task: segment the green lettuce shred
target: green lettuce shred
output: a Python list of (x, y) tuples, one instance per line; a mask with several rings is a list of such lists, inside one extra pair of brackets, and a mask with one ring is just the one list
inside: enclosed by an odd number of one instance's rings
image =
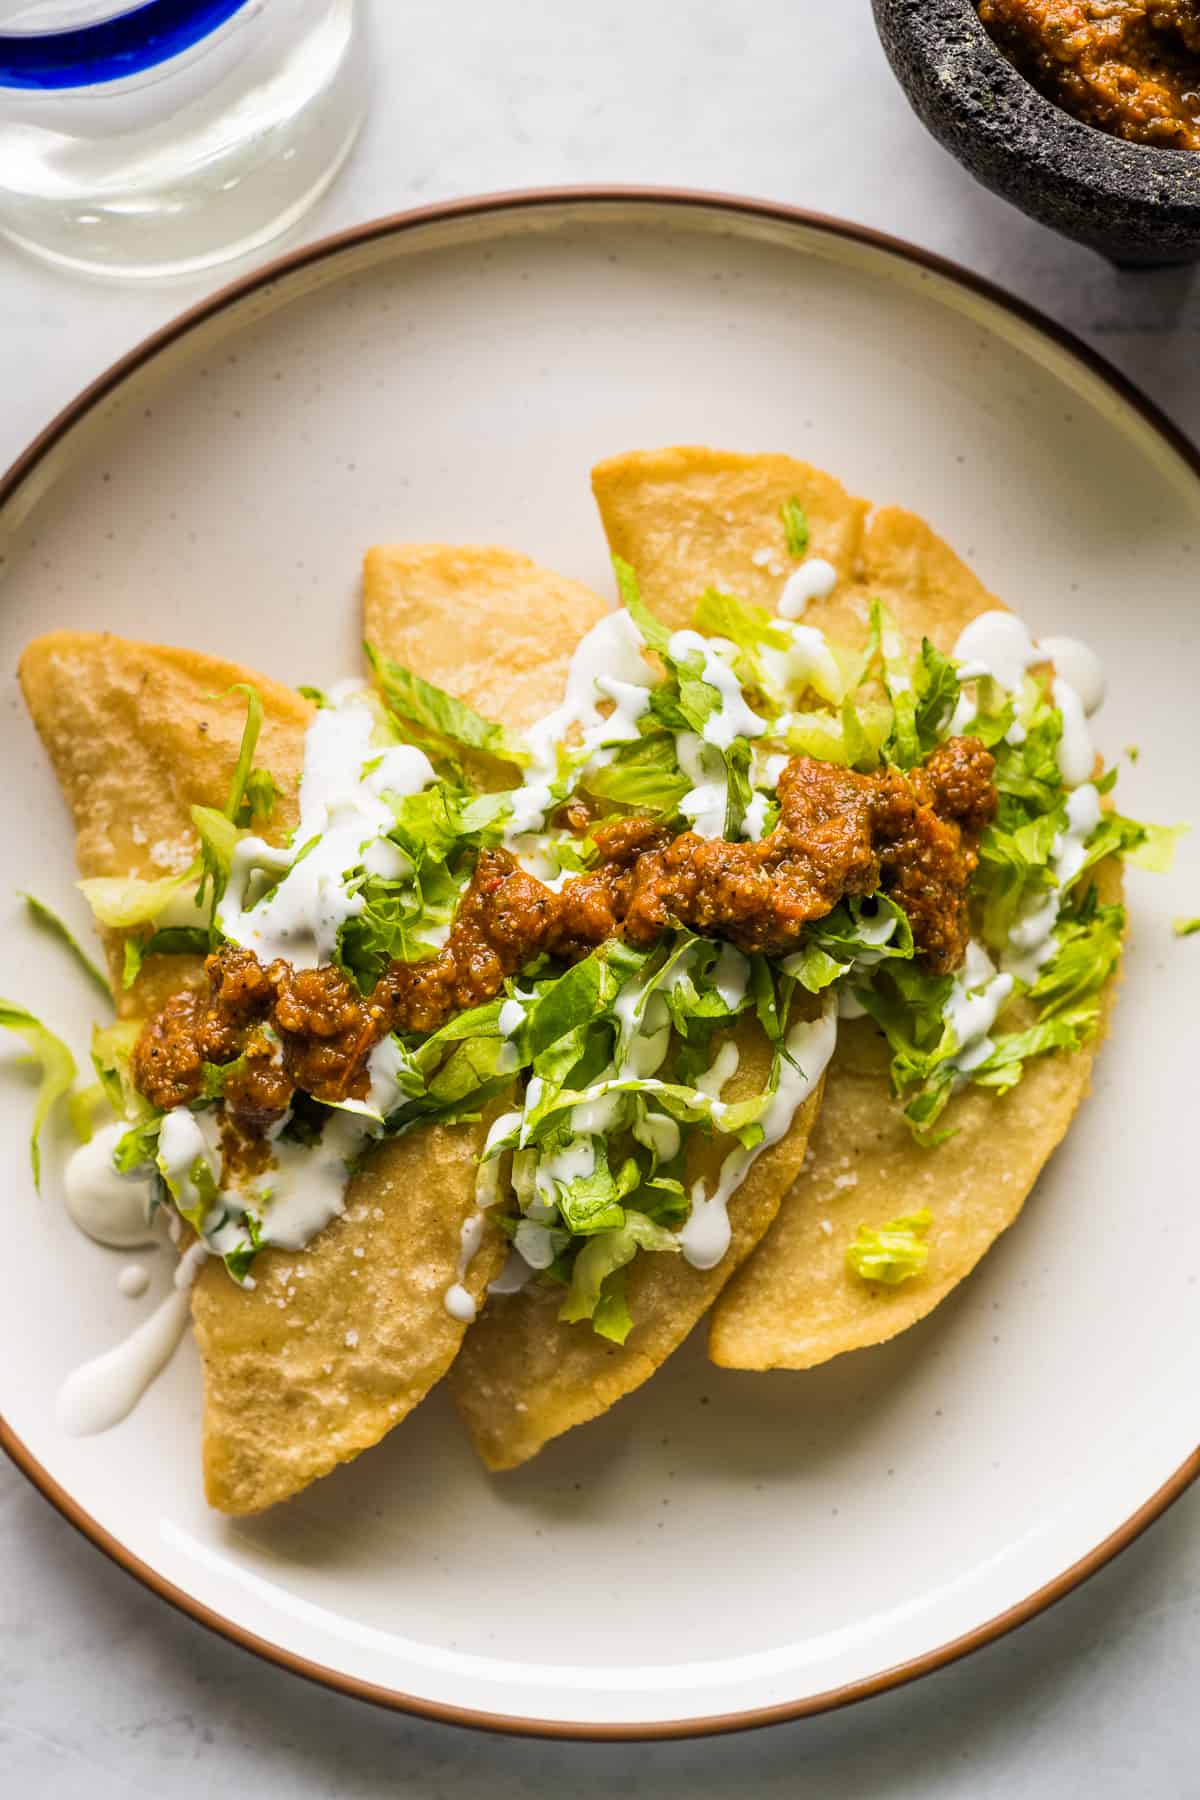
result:
[(370, 644), (363, 645), (388, 707), (404, 734), (422, 734), (523, 767), (529, 760), (528, 752), (499, 724), (485, 719), (470, 706), (376, 651)]
[(624, 809), (671, 821), (678, 816), (679, 805), (692, 785), (679, 768), (674, 734), (662, 730), (650, 730), (638, 739), (620, 746), (610, 761), (588, 771), (582, 781), (586, 793)]
[(99, 1083), (112, 1110), (119, 1117), (134, 1118), (146, 1110), (146, 1103), (133, 1086), (129, 1064), (133, 1049), (142, 1028), (138, 1020), (122, 1020), (103, 1028), (98, 1026), (92, 1029), (91, 1058)]
[[(201, 842), (200, 855), (179, 875), (150, 880), (136, 877), (93, 877), (78, 883), (97, 920), (110, 928), (126, 930), (154, 922), (184, 886), (196, 886), (196, 909), (202, 909), (208, 886), (212, 882), (211, 922), (228, 876), (232, 854), (242, 828), (257, 818), (264, 818), (274, 806), (275, 784), (267, 773), (253, 769), (253, 758), (263, 718), (262, 698), (252, 684), (238, 683), (216, 699), (243, 692), (247, 699), (247, 718), (224, 811), (195, 804), (190, 812)], [(128, 959), (125, 966), (126, 987), (137, 977)]]
[(201, 848), (199, 862), (200, 883), (197, 895), (197, 906), (203, 907), (208, 886), (211, 881), (210, 925), (215, 916), (217, 907), (224, 892), (231, 871), (233, 854), (241, 834), (231, 815), (206, 806), (193, 805), (190, 810), (192, 820), (200, 839)]
[(195, 882), (198, 872), (193, 867), (179, 875), (150, 880), (133, 877), (96, 877), (82, 880), (77, 884), (99, 922), (114, 929), (126, 929), (152, 922), (167, 906), (185, 883)]
[(88, 1143), (94, 1134), (94, 1115), (97, 1108), (108, 1101), (103, 1085), (98, 1081), (83, 1089), (73, 1089), (66, 1097), (69, 1120), (77, 1141), (81, 1145)]
[(798, 499), (792, 495), (782, 505), (780, 511), (785, 533), (786, 547), (789, 555), (797, 559), (805, 557), (810, 541), (810, 530), (808, 518)]
[(568, 1291), (559, 1309), (559, 1320), (570, 1324), (590, 1319), (599, 1334), (619, 1344), (624, 1342), (633, 1323), (621, 1289), (613, 1287), (613, 1278), (631, 1262), (638, 1251), (679, 1253), (678, 1236), (637, 1211), (629, 1211), (619, 1228), (602, 1232), (590, 1238), (575, 1258)]
[(248, 683), (236, 683), (218, 698), (224, 699), (235, 693), (244, 694), (247, 704), (247, 715), (234, 772), (225, 809), (226, 816), (232, 822), (237, 823), (246, 798), (247, 786), (251, 779), (254, 754), (264, 718), (264, 709), (261, 696), (256, 687)]
[(865, 1281), (896, 1286), (922, 1273), (928, 1263), (929, 1249), (924, 1239), (932, 1223), (932, 1214), (927, 1208), (889, 1221), (877, 1230), (860, 1224), (856, 1238), (847, 1248), (846, 1261), (850, 1271)]
[(1189, 828), (1185, 825), (1167, 827), (1150, 824), (1139, 827), (1143, 838), (1125, 852), (1129, 861), (1139, 868), (1152, 873), (1169, 873), (1173, 865), (1177, 845)]
[(130, 937), (124, 941), (122, 986), (126, 991), (133, 986), (147, 957), (154, 955), (205, 955), (211, 947), (211, 934), (207, 928), (183, 926), (162, 928), (145, 939)]
[(21, 892), (29, 913), (34, 921), (62, 943), (75, 959), (89, 979), (110, 1002), (112, 997), (107, 977), (83, 948), (63, 919), (50, 907), (31, 893)]
[(69, 1095), (76, 1078), (76, 1062), (68, 1046), (27, 1010), (9, 1001), (0, 1000), (0, 1027), (22, 1038), (29, 1047), (30, 1056), (19, 1059), (37, 1066), (42, 1074), (35, 1103), (30, 1140), (30, 1155), (35, 1187), (40, 1193), (40, 1138), (42, 1130), (57, 1102)]
[(1119, 958), (1125, 927), (1125, 910), (1118, 904), (1100, 905), (1095, 888), (1075, 889), (1062, 910), (1055, 931), (1055, 950), (1026, 996), (1036, 1011), (1033, 1024), (1005, 1030), (1003, 1012), (991, 1035), (991, 1052), (962, 1072), (953, 1063), (959, 1045), (944, 1015), (953, 980), (897, 961), (879, 967), (870, 983), (854, 986), (857, 998), (884, 1033), (892, 1053), (891, 1078), (894, 1092), (905, 1100), (905, 1114), (918, 1142), (932, 1148), (949, 1134), (935, 1128), (954, 1091), (966, 1081), (1004, 1093), (1020, 1082), (1026, 1061), (1054, 1051), (1077, 1051), (1095, 1035), (1100, 1018), (1100, 991)]
[(129, 1127), (118, 1140), (113, 1153), (113, 1166), (120, 1174), (134, 1174), (156, 1166), (159, 1136), (162, 1123), (162, 1117), (157, 1115), (139, 1121)]
[(662, 655), (667, 652), (672, 633), (652, 612), (643, 600), (636, 572), (628, 563), (617, 555), (612, 560), (621, 601), (648, 647)]

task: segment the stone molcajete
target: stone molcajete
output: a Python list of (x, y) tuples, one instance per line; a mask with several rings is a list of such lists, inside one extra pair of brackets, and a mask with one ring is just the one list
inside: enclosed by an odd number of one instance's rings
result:
[(1097, 250), (1122, 266), (1151, 266), (1200, 258), (1200, 151), (1151, 148), (1108, 135), (1081, 122), (1041, 95), (1012, 65), (986, 34), (971, 0), (871, 0), (877, 26), (888, 59), (922, 122), (974, 177), (1037, 220)]

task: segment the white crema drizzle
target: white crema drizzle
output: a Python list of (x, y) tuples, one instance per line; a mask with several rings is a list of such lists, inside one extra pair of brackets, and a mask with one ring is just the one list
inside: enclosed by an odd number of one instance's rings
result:
[(653, 676), (642, 652), (642, 639), (624, 610), (608, 613), (583, 637), (572, 655), (563, 703), (526, 731), (525, 738), (531, 761), (522, 784), (514, 793), (512, 815), (505, 831), (505, 843), (537, 874), (543, 873), (547, 859), (537, 837), (545, 831), (548, 814), (560, 798), (560, 753), (570, 740), (572, 753), (580, 758), (580, 774), (609, 762), (621, 744), (639, 737), (639, 722), (648, 707)]
[[(1058, 637), (1034, 642), (1024, 622), (1015, 614), (994, 610), (978, 615), (961, 633), (953, 651), (963, 683), (989, 675), (1012, 695), (1019, 695), (1026, 672), (1036, 664), (1052, 662), (1055, 668), (1052, 701), (1062, 714), (1063, 726), (1058, 751), (1059, 770), (1065, 785), (1072, 789), (1087, 781), (1095, 768), (1095, 753), (1086, 719), (1101, 706), (1106, 688), (1102, 667), (1094, 652), (1074, 638)], [(967, 730), (975, 715), (975, 704), (964, 690), (950, 725), (951, 733)], [(1021, 741), (1019, 724), (1009, 734), (1013, 742)]]
[(178, 1262), (171, 1292), (120, 1344), (71, 1371), (59, 1388), (55, 1410), (60, 1429), (72, 1436), (93, 1435), (111, 1428), (127, 1416), (171, 1358), (186, 1329), (190, 1308), (190, 1289), (203, 1259), (202, 1249), (196, 1245)]
[(341, 926), (362, 912), (363, 901), (349, 886), (355, 871), (362, 867), (391, 879), (401, 879), (409, 868), (402, 852), (386, 840), (396, 821), (387, 796), (403, 797), (417, 793), (435, 781), (434, 771), (424, 753), (408, 745), (374, 746), (377, 719), (362, 685), (348, 682), (331, 691), (330, 704), (319, 710), (306, 734), (299, 820), (290, 849), (275, 849), (258, 836), (244, 837), (235, 848), (229, 880), (217, 914), (217, 925), (228, 939), (253, 951), (265, 963), (281, 957), (297, 969), (312, 969), (334, 960)]
[(67, 1162), (64, 1178), (67, 1211), (77, 1226), (97, 1243), (123, 1249), (141, 1248), (156, 1241), (150, 1220), (154, 1191), (153, 1177), (147, 1173), (134, 1177), (122, 1175), (113, 1167), (113, 1155), (128, 1126), (124, 1120), (117, 1120), (98, 1129), (87, 1143), (75, 1150)]
[[(955, 1031), (959, 1047), (951, 1066), (963, 1077), (992, 1053), (991, 1028), (1018, 981), (1031, 987), (1056, 950), (1056, 927), (1068, 891), (1083, 867), (1087, 841), (1102, 819), (1099, 793), (1091, 779), (1097, 759), (1087, 721), (1102, 705), (1106, 686), (1101, 661), (1089, 647), (1073, 637), (1048, 637), (1036, 642), (1019, 616), (992, 610), (973, 620), (961, 633), (954, 650), (963, 684), (987, 675), (1016, 698), (1029, 668), (1050, 661), (1055, 669), (1050, 695), (1063, 720), (1057, 755), (1059, 771), (1066, 789), (1066, 826), (1053, 843), (1049, 861), (1052, 884), (1027, 904), (1011, 929), (998, 971), (984, 948), (972, 941), (943, 1014)], [(950, 726), (951, 732), (968, 730), (976, 707), (965, 686)], [(1012, 742), (1020, 742), (1024, 731), (1018, 719), (1008, 733)]]
[[(691, 1265), (702, 1270), (713, 1268), (726, 1255), (731, 1239), (728, 1205), (759, 1156), (786, 1136), (801, 1105), (810, 1097), (828, 1064), (836, 1044), (837, 1028), (836, 999), (829, 995), (819, 1019), (793, 1024), (786, 1041), (788, 1056), (781, 1060), (778, 1086), (761, 1120), (763, 1138), (751, 1148), (740, 1146), (727, 1156), (711, 1194), (701, 1180), (692, 1187), (690, 1213), (679, 1233), (681, 1251)], [(719, 1057), (708, 1075), (714, 1082), (723, 1076)]]

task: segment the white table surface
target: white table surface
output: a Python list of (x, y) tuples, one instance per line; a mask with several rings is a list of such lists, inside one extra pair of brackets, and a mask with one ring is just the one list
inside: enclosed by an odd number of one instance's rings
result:
[[(631, 1747), (548, 1744), (491, 1738), (374, 1711), (260, 1664), (176, 1614), (103, 1559), (5, 1463), (0, 1469), (0, 1795), (13, 1800), (165, 1800), (213, 1794), (341, 1800), (385, 1794), (498, 1800), (739, 1795), (936, 1800), (942, 1796), (1116, 1800), (1200, 1795), (1200, 1490), (1194, 1490), (1112, 1566), (1019, 1633), (922, 1683), (822, 1719), (707, 1743)], [(657, 182), (773, 197), (877, 226), (939, 251), (1008, 286), (1102, 350), (1194, 435), (1200, 434), (1200, 279), (1192, 269), (1126, 275), (1031, 223), (975, 186), (916, 124), (877, 47), (866, 0), (612, 0), (586, 8), (581, 0), (364, 0), (374, 36), (375, 96), (367, 128), (345, 174), (292, 239), (297, 242), (378, 214), (481, 190), (588, 181)], [(87, 381), (145, 334), (227, 276), (142, 289), (86, 284), (25, 261), (0, 242), (0, 467)]]

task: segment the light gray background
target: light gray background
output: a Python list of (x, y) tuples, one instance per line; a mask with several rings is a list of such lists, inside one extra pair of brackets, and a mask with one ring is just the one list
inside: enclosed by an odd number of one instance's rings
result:
[[(6, 1464), (0, 1468), (0, 1795), (5, 1800), (166, 1800), (212, 1794), (348, 1799), (378, 1795), (605, 1800), (622, 1793), (703, 1800), (716, 1795), (990, 1799), (1119, 1800), (1200, 1795), (1200, 1491), (1193, 1491), (1115, 1564), (1022, 1632), (920, 1684), (825, 1718), (709, 1743), (633, 1747), (542, 1744), (484, 1737), (372, 1711), (263, 1666), (176, 1615), (87, 1546)], [(922, 133), (885, 65), (863, 0), (601, 0), (363, 0), (374, 37), (371, 119), (346, 173), (294, 241), (375, 215), (468, 192), (561, 182), (657, 182), (765, 195), (878, 226), (941, 252), (997, 280), (1071, 327), (1129, 373), (1193, 435), (1200, 433), (1200, 284), (1192, 269), (1125, 275), (1037, 227), (979, 189)], [(0, 465), (115, 356), (224, 278), (132, 290), (85, 284), (26, 262), (0, 243)]]

